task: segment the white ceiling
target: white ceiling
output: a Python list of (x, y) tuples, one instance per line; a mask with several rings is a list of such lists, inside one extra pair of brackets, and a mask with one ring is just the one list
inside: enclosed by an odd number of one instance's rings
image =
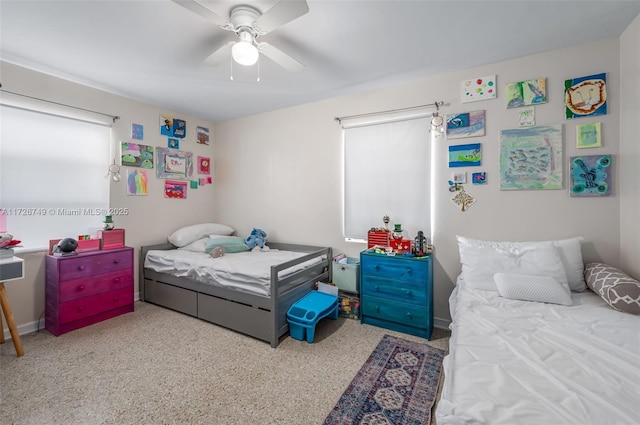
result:
[[(493, 1), (307, 0), (310, 12), (259, 38), (283, 50), (307, 66), (301, 73), (290, 73), (266, 58), (260, 60), (260, 82), (252, 81), (234, 67), (236, 81), (230, 81), (230, 63), (215, 67), (203, 64), (203, 60), (221, 45), (236, 37), (170, 0), (104, 1), (12, 1), (0, 0), (0, 59), (185, 114), (216, 122), (416, 79), (607, 38), (619, 36), (640, 12), (640, 1)], [(278, 1), (274, 0), (200, 1), (223, 16), (236, 4), (252, 4), (264, 13)]]

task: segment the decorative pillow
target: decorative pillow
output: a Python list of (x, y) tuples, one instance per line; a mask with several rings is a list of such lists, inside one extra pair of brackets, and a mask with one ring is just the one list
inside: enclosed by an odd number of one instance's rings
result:
[(183, 247), (179, 247), (178, 249), (196, 252), (205, 253), (207, 242), (209, 241), (209, 237), (206, 237), (199, 239)]
[(519, 242), (502, 242), (478, 240), (457, 236), (458, 242), (466, 245), (480, 247), (487, 247), (508, 250), (533, 246), (546, 246), (550, 243), (557, 248), (561, 260), (565, 269), (570, 289), (574, 291), (582, 291), (587, 288), (584, 277), (584, 265), (582, 257), (581, 247), (582, 237), (576, 237), (562, 240)]
[(607, 303), (614, 309), (623, 312), (634, 314), (640, 314), (640, 282), (624, 273), (620, 270), (604, 263), (588, 263), (585, 269), (585, 277), (587, 285)]
[(222, 236), (215, 238), (210, 238), (206, 245), (205, 252), (210, 253), (214, 248), (219, 247), (224, 248), (224, 253), (234, 253), (246, 251), (249, 251), (249, 249), (245, 242), (243, 238), (236, 236)]
[(569, 286), (560, 284), (552, 277), (502, 273), (495, 273), (494, 279), (499, 295), (505, 298), (518, 300), (551, 303), (563, 305), (571, 305), (572, 303)]
[(204, 224), (199, 224), (183, 227), (177, 230), (167, 238), (169, 242), (178, 247), (183, 247), (201, 238), (210, 234), (229, 235), (233, 234), (235, 230), (228, 226), (222, 224), (212, 223), (202, 223)]
[(465, 283), (474, 288), (491, 291), (497, 291), (493, 275), (497, 273), (506, 273), (553, 277), (558, 282), (563, 285), (568, 285), (566, 273), (558, 252), (551, 242), (537, 244), (537, 246), (520, 245), (506, 246), (499, 248), (488, 246), (475, 246), (466, 244), (459, 239), (459, 251)]

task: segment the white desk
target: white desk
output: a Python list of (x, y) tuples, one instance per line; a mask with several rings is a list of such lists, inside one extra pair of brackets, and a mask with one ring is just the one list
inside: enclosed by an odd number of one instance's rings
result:
[[(24, 260), (15, 256), (13, 257), (0, 259), (0, 307), (6, 319), (14, 346), (18, 357), (23, 356), (24, 352), (20, 338), (13, 316), (4, 284), (5, 282), (24, 278)], [(4, 333), (2, 323), (2, 315), (0, 315), (0, 343), (4, 343)]]

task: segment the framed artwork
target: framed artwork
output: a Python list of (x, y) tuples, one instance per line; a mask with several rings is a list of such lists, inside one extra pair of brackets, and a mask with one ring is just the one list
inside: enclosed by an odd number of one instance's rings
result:
[(567, 119), (583, 117), (603, 115), (607, 113), (606, 74), (602, 73), (583, 77), (565, 80), (565, 114)]
[(138, 140), (143, 140), (143, 135), (144, 131), (143, 126), (144, 125), (133, 123), (131, 125), (131, 139)]
[(477, 201), (473, 196), (466, 192), (463, 186), (458, 186), (454, 196), (451, 200), (455, 205), (460, 207), (461, 211), (464, 212), (468, 210), (470, 206), (471, 206)]
[(533, 105), (532, 107), (523, 108), (518, 111), (519, 117), (519, 127), (527, 127), (535, 125), (535, 111)]
[(191, 180), (190, 183), (190, 188), (193, 189), (197, 189), (199, 185), (199, 181), (197, 180)]
[(148, 195), (148, 174), (147, 170), (143, 169), (127, 169), (127, 175), (126, 194), (136, 196), (144, 196)]
[(121, 142), (122, 153), (121, 162), (123, 166), (136, 167), (150, 169), (154, 167), (154, 147), (130, 142)]
[(156, 174), (157, 178), (184, 180), (190, 180), (193, 174), (193, 153), (172, 149), (158, 147), (156, 148), (157, 156), (157, 161)]
[(209, 145), (209, 129), (204, 127), (200, 126), (196, 127), (196, 140), (198, 144), (199, 144)]
[(472, 184), (477, 185), (483, 185), (487, 183), (486, 176), (486, 172), (476, 172), (472, 173)]
[(612, 165), (611, 155), (593, 155), (573, 157), (570, 158), (571, 175), (571, 180), (570, 197), (576, 197), (610, 196), (612, 190), (610, 179), (612, 172)]
[(496, 74), (482, 77), (461, 81), (461, 98), (462, 103), (465, 103), (489, 99), (493, 99), (497, 97)]
[(445, 129), (446, 139), (456, 139), (461, 138), (482, 136), (485, 135), (485, 111), (482, 110), (463, 113), (449, 114), (445, 114), (446, 124)]
[(527, 190), (550, 189), (562, 189), (563, 181), (563, 173), (562, 160), (563, 150), (562, 146), (563, 138), (562, 125), (554, 125), (550, 126), (536, 126), (506, 130), (502, 130), (500, 136), (500, 190)]
[(198, 174), (210, 174), (210, 162), (211, 162), (209, 157), (205, 157), (199, 156), (197, 157), (198, 163)]
[(168, 148), (173, 149), (180, 149), (180, 140), (176, 138), (168, 138), (167, 145)]
[(165, 197), (175, 199), (187, 199), (187, 186), (188, 182), (185, 181), (167, 180), (165, 182)]
[(466, 184), (466, 172), (462, 171), (463, 172), (452, 172), (451, 175), (451, 179), (454, 183), (455, 184)]
[(601, 123), (597, 121), (597, 123), (579, 124), (576, 127), (576, 138), (577, 148), (593, 148), (602, 146), (601, 133)]
[(449, 146), (449, 168), (457, 167), (480, 166), (482, 157), (480, 142), (475, 144), (455, 145)]
[(160, 134), (163, 135), (176, 138), (184, 138), (186, 135), (186, 121), (178, 119), (162, 114), (160, 116)]
[(507, 108), (514, 108), (545, 103), (547, 102), (546, 87), (546, 78), (539, 78), (530, 80), (514, 82), (506, 84), (506, 90)]

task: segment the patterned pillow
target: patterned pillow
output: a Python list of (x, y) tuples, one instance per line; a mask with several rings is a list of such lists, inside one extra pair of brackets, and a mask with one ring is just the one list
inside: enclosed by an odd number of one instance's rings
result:
[(624, 273), (618, 269), (603, 263), (588, 263), (585, 269), (585, 279), (588, 286), (596, 293), (601, 296), (604, 301), (616, 310), (633, 314), (640, 314), (640, 282)]

